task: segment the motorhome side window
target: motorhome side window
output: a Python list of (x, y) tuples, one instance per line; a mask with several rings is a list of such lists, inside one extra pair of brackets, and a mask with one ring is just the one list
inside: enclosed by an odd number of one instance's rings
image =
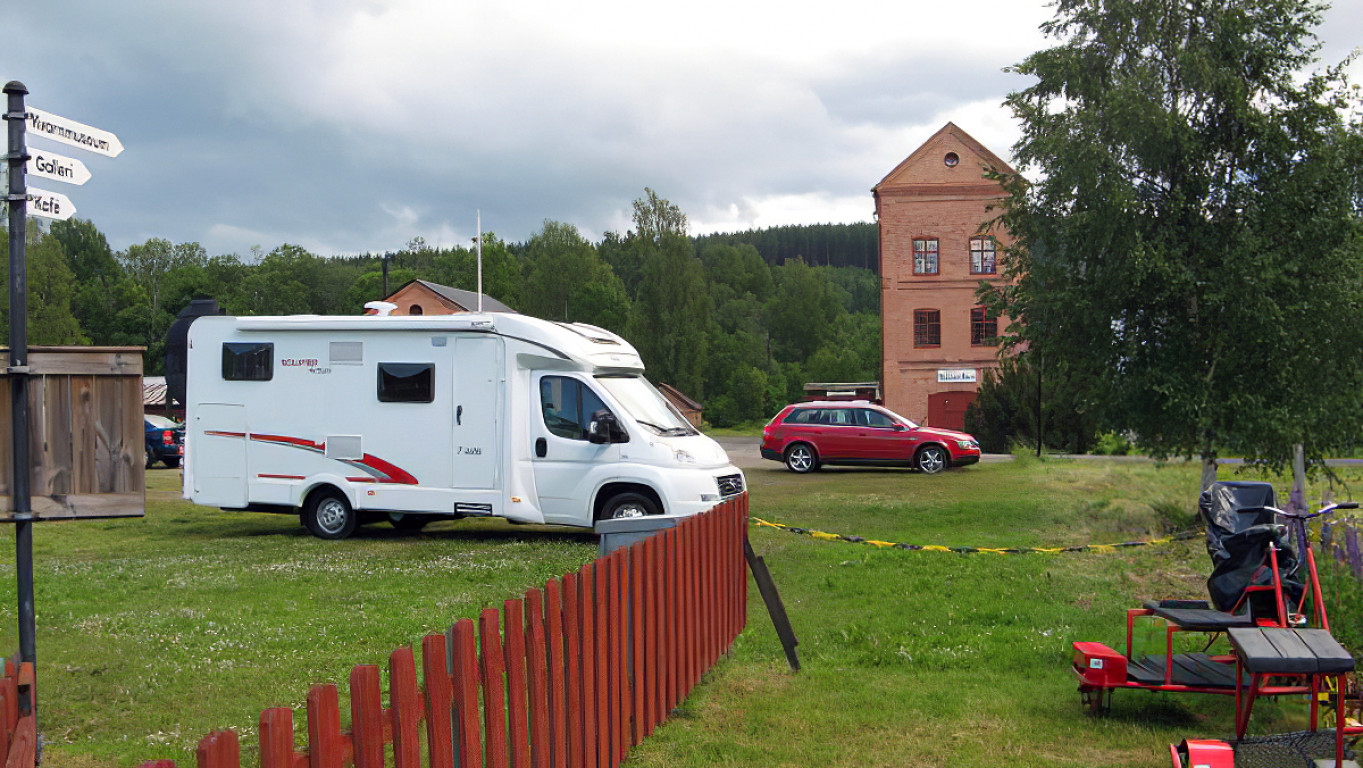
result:
[(224, 380), (239, 381), (268, 381), (272, 379), (273, 361), (273, 343), (264, 342), (260, 343), (224, 342), (222, 348), (222, 376)]
[(588, 429), (593, 413), (607, 408), (603, 401), (584, 383), (574, 378), (557, 376), (544, 376), (540, 382), (541, 403), (545, 425), (552, 434), (569, 439), (588, 440)]
[(434, 401), (434, 364), (422, 363), (378, 363), (378, 398), (380, 402), (430, 403)]

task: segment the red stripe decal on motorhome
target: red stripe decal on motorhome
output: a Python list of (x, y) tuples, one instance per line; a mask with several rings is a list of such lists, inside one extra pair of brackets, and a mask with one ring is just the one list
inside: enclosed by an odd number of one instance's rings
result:
[(310, 450), (325, 451), (325, 443), (319, 443), (309, 440), (285, 436), (251, 433), (250, 438), (257, 441), (277, 443)]
[(401, 484), (418, 485), (418, 480), (414, 476), (402, 469), (388, 462), (366, 453), (359, 463), (370, 470), (375, 470), (386, 477), (379, 477), (379, 482)]
[(305, 477), (300, 475), (272, 474), (262, 474), (257, 475), (258, 478), (265, 479), (276, 479), (299, 480), (305, 479)]
[[(382, 459), (366, 453), (361, 460), (343, 459), (335, 459), (355, 468), (369, 473), (370, 477), (348, 477), (347, 481), (389, 484), (419, 485), (418, 479), (407, 471)], [(254, 433), (226, 432), (205, 430), (205, 434), (229, 437), (237, 437), (315, 452), (325, 452), (325, 443), (295, 437)], [(257, 477), (283, 479), (305, 479), (301, 477), (289, 475), (262, 475)]]

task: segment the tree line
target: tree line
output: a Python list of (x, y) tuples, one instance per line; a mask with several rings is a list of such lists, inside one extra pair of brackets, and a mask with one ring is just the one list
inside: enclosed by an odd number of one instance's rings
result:
[[(755, 242), (787, 243), (786, 233), (765, 241), (759, 232), (696, 238), (688, 236), (686, 215), (648, 188), (634, 206), (634, 228), (623, 234), (608, 232), (597, 242), (588, 241), (572, 224), (550, 220), (523, 242), (511, 243), (485, 232), (482, 245), (484, 293), (523, 313), (552, 320), (593, 324), (621, 334), (639, 349), (651, 380), (669, 383), (705, 405), (707, 419), (720, 426), (765, 418), (801, 393), (805, 381), (875, 380), (880, 370), (879, 280), (871, 269), (852, 265), (864, 255), (829, 250), (856, 238), (829, 224), (817, 228), (818, 263), (784, 246), (763, 252)], [(476, 286), (476, 254), (469, 246), (433, 248), (417, 237), (401, 249), (379, 254), (324, 257), (290, 243), (243, 258), (235, 254), (210, 256), (197, 242), (175, 244), (157, 237), (116, 252), (91, 221), (74, 219), (52, 223), (46, 231), (30, 221), (28, 233), (29, 343), (144, 346), (147, 375), (162, 373), (167, 330), (179, 312), (194, 298), (215, 298), (230, 315), (359, 314), (365, 302), (385, 297), (385, 262), (388, 293), (416, 278), (472, 291)], [(7, 292), (0, 299), (0, 332), (7, 332)]]

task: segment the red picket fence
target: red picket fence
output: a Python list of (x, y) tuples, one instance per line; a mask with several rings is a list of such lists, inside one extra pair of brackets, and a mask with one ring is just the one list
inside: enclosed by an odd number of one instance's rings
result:
[(3, 670), (0, 674), (0, 755), (4, 755), (4, 768), (33, 768), (36, 762), (37, 734), (33, 715), (20, 715), (20, 694), (32, 696), (34, 676), (32, 663), (16, 663), (15, 657), (4, 661)]
[[(587, 565), (505, 604), (503, 610), (484, 609), (477, 622), (461, 618), (446, 635), (430, 634), (420, 643), (423, 683), (419, 683), (413, 650), (405, 646), (390, 654), (388, 708), (382, 706), (379, 667), (356, 665), (350, 676), (351, 729), (343, 732), (337, 685), (314, 685), (307, 697), (307, 750), (296, 750), (292, 709), (266, 709), (260, 719), (260, 768), (384, 768), (389, 753), (395, 768), (418, 768), (423, 764), (422, 727), (428, 768), (603, 768), (618, 766), (630, 748), (652, 733), (734, 641), (747, 620), (744, 548), (748, 507), (746, 494)], [(240, 768), (240, 747), (235, 731), (217, 731), (202, 739), (196, 752), (198, 768)], [(175, 768), (172, 760), (145, 762), (142, 768)]]

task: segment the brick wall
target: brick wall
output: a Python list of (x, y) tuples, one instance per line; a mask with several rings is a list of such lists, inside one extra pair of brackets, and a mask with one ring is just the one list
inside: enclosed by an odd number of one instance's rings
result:
[[(974, 294), (981, 280), (999, 281), (999, 277), (971, 273), (969, 241), (983, 232), (987, 220), (998, 214), (992, 208), (1004, 195), (998, 183), (981, 177), (986, 166), (1011, 174), (1011, 167), (955, 126), (949, 123), (885, 177), (874, 189), (879, 225), (882, 287), (883, 357), (884, 398), (888, 407), (920, 423), (960, 428), (940, 414), (930, 414), (929, 399), (950, 400), (953, 411), (959, 411), (963, 399), (941, 394), (955, 392), (971, 397), (987, 369), (997, 366), (997, 347), (971, 345), (971, 310), (979, 305)], [(941, 343), (937, 348), (915, 348), (913, 318), (915, 309), (934, 309), (940, 311)], [(935, 238), (938, 242), (938, 274), (914, 275), (914, 239)], [(938, 383), (938, 371), (973, 371), (976, 382)], [(996, 228), (989, 233), (997, 240), (996, 259), (1000, 261), (1009, 236)], [(1007, 317), (996, 320), (999, 333), (1007, 327)], [(955, 165), (946, 162), (949, 153), (955, 157)]]

